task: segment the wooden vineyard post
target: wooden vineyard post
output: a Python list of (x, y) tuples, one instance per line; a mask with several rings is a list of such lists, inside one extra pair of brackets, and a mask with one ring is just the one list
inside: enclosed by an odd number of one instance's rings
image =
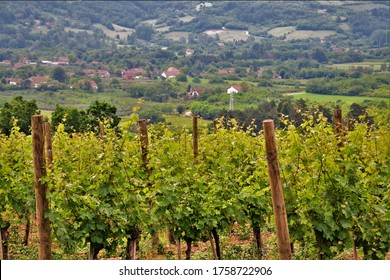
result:
[[(338, 145), (339, 148), (344, 146), (343, 138), (344, 134), (342, 123), (342, 112), (340, 108), (335, 108), (334, 113), (334, 128), (336, 137), (339, 142)], [(352, 241), (353, 259), (357, 261), (357, 249), (355, 239), (352, 235)], [(347, 129), (350, 130), (351, 128), (351, 123), (348, 117), (347, 124)]]
[(197, 121), (198, 119), (195, 115), (193, 118), (193, 131), (192, 135), (193, 139), (193, 152), (195, 160), (197, 159), (198, 155), (198, 123)]
[(34, 115), (32, 118), (32, 137), (33, 151), (34, 173), (34, 184), (36, 199), (36, 216), (38, 232), (38, 256), (40, 260), (47, 260), (51, 259), (51, 242), (50, 235), (51, 231), (49, 219), (44, 217), (45, 214), (48, 210), (48, 201), (46, 195), (48, 188), (47, 182), (41, 182), (46, 176), (45, 155), (44, 151), (45, 147), (44, 140), (44, 123), (42, 115)]
[(218, 119), (214, 119), (213, 121), (213, 125), (214, 133), (217, 133), (218, 121)]
[(342, 131), (342, 112), (340, 108), (335, 108), (334, 113), (334, 125), (336, 134), (340, 135)]
[(5, 222), (5, 225), (1, 227), (0, 228), (0, 260), (7, 260), (9, 259), (8, 244), (9, 233), (8, 230), (10, 226), (10, 224), (9, 222)]
[[(147, 121), (146, 119), (142, 119), (138, 121), (139, 125), (140, 140), (141, 144), (142, 157), (144, 165), (144, 168), (150, 177), (151, 171), (148, 166), (148, 143), (149, 145), (148, 138), (147, 125)], [(151, 233), (152, 237), (152, 245), (157, 247), (160, 242), (159, 240), (159, 236), (157, 231), (154, 231)]]
[(105, 136), (104, 125), (103, 123), (99, 123), (99, 126), (100, 136), (103, 140)]
[(48, 167), (50, 168), (52, 164), (53, 160), (52, 147), (51, 128), (50, 123), (46, 122), (45, 123), (45, 148), (47, 163)]
[(289, 232), (288, 227), (287, 216), (283, 194), (280, 175), (279, 164), (277, 154), (277, 150), (275, 137), (274, 124), (273, 120), (264, 120), (263, 123), (265, 139), (267, 159), (268, 169), (271, 191), (274, 215), (275, 216), (276, 230), (278, 246), (278, 251), (280, 259), (285, 260), (291, 260), (291, 250)]
[(334, 111), (334, 128), (337, 139), (340, 141), (339, 146), (342, 147), (343, 145), (342, 138), (343, 134), (342, 117), (342, 112), (340, 108), (336, 108)]

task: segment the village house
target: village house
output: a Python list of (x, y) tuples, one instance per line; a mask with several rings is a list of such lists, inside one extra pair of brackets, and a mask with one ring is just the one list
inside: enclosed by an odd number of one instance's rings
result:
[(95, 70), (93, 69), (83, 69), (82, 71), (86, 76), (93, 77), (95, 72)]
[(343, 51), (343, 49), (342, 48), (338, 48), (336, 45), (332, 45), (331, 47), (331, 51), (335, 53), (339, 53)]
[(0, 63), (6, 65), (11, 65), (11, 60), (4, 60)]
[(191, 89), (187, 94), (188, 98), (192, 99), (193, 98), (200, 95), (201, 92), (203, 92), (203, 90), (199, 88), (192, 89), (191, 87)]
[(237, 93), (241, 91), (242, 89), (243, 88), (239, 85), (234, 85), (230, 86), (227, 90), (228, 95), (229, 94), (233, 93)]
[(20, 78), (9, 78), (5, 80), (11, 85), (21, 86), (19, 85), (21, 85), (23, 80)]
[(218, 71), (219, 74), (224, 75), (233, 74), (235, 72), (235, 68), (225, 68), (227, 69), (222, 69)]
[(95, 81), (91, 80), (90, 83), (90, 85), (93, 90), (97, 90), (98, 88), (97, 83)]
[(189, 48), (187, 49), (186, 50), (186, 56), (192, 56), (194, 54), (194, 50), (190, 48)]
[(180, 74), (180, 70), (179, 70), (174, 67), (169, 67), (168, 69), (161, 74), (161, 76), (168, 79), (169, 78), (174, 78), (178, 75)]
[(108, 72), (110, 71), (104, 70), (98, 70), (99, 77), (102, 78), (110, 78), (111, 76), (112, 75)]
[(133, 68), (122, 72), (122, 79), (126, 80), (141, 79), (146, 75), (146, 71), (142, 68)]
[(57, 61), (57, 65), (68, 65), (69, 63), (69, 58), (66, 56), (62, 57), (58, 57), (56, 63)]
[(41, 64), (46, 65), (51, 65), (53, 62), (49, 60), (43, 60), (42, 59)]
[(274, 73), (273, 76), (274, 79), (282, 79), (281, 75), (277, 74), (279, 73)]
[(23, 66), (23, 64), (22, 64), (18, 62), (19, 63), (15, 63), (12, 68), (13, 70), (17, 70), (19, 68)]
[(25, 64), (29, 64), (30, 60), (29, 61), (28, 57), (24, 56), (25, 57), (21, 57), (19, 60), (20, 63)]
[(98, 85), (97, 84), (94, 80), (82, 79), (78, 81), (77, 84), (73, 84), (68, 87), (72, 90), (78, 88), (79, 88), (83, 89), (84, 85), (88, 83), (89, 83), (90, 86), (92, 90), (96, 90), (98, 89)]
[(45, 76), (34, 76), (30, 78), (31, 83), (31, 87), (33, 88), (37, 88), (42, 85), (47, 83), (48, 82), (48, 78)]

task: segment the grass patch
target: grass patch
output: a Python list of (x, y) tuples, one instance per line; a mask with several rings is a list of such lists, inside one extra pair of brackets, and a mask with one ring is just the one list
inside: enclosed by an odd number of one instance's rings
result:
[(46, 26), (37, 26), (33, 27), (31, 32), (34, 33), (40, 33), (47, 34), (49, 30)]
[[(167, 39), (170, 39), (174, 41), (179, 41), (183, 36), (188, 42), (188, 38), (189, 32), (170, 32), (164, 35)], [(160, 28), (159, 30), (161, 32), (162, 32)]]
[(371, 68), (375, 71), (380, 71), (381, 69), (381, 65), (384, 64), (389, 64), (389, 62), (381, 61), (364, 61), (364, 62), (344, 63), (340, 64), (336, 64), (330, 65), (331, 68), (343, 70), (351, 70), (354, 66), (355, 68), (360, 67), (367, 68)]
[(286, 35), (286, 39), (287, 41), (295, 39), (299, 39), (318, 38), (323, 39), (328, 36), (336, 34), (336, 31), (330, 30), (322, 30), (318, 31), (310, 30), (298, 30)]
[(237, 40), (247, 40), (249, 36), (247, 31), (243, 30), (225, 30), (222, 29), (218, 30), (208, 30), (203, 33), (207, 34), (209, 36), (215, 37), (217, 34), (219, 37), (220, 41), (227, 42)]
[[(80, 110), (85, 110), (95, 101), (104, 101), (114, 105), (117, 109), (117, 114), (120, 116), (130, 115), (133, 107), (138, 105), (139, 99), (130, 97), (127, 92), (118, 90), (114, 91), (96, 92), (91, 93), (79, 91), (64, 90), (56, 92), (31, 90), (25, 91), (20, 91), (17, 90), (13, 91), (3, 91), (0, 97), (0, 104), (4, 104), (5, 102), (9, 102), (16, 96), (21, 95), (24, 100), (36, 100), (39, 110), (44, 111), (54, 111), (57, 104), (64, 107), (72, 108), (76, 108)], [(152, 106), (154, 104), (159, 104), (161, 103), (149, 102), (144, 101), (142, 107)]]
[(296, 30), (294, 26), (287, 26), (285, 27), (280, 27), (274, 28), (272, 29), (267, 31), (267, 33), (275, 37), (281, 37), (290, 33)]
[[(164, 115), (166, 122), (166, 123), (170, 124), (171, 128), (174, 130), (187, 129), (192, 132), (192, 117), (186, 117), (183, 115), (167, 114), (165, 115)], [(211, 121), (202, 119), (198, 119), (198, 128), (201, 129), (206, 127), (213, 122)]]
[(45, 119), (46, 117), (50, 120), (51, 120), (51, 116), (53, 112), (54, 111), (48, 110), (40, 110), (42, 116), (43, 115)]
[(373, 4), (351, 5), (344, 5), (344, 7), (355, 11), (363, 11), (377, 9), (377, 8), (382, 9), (387, 9), (390, 7), (388, 6), (383, 4), (379, 4), (371, 3)]
[(368, 101), (374, 101), (378, 102), (383, 101), (390, 105), (390, 98), (369, 97), (363, 96), (349, 96), (329, 95), (313, 94), (311, 93), (301, 92), (298, 94), (292, 94), (294, 99), (299, 99), (301, 98), (306, 101), (312, 102), (316, 102), (320, 104), (332, 104), (341, 106), (341, 109), (346, 112), (348, 111), (350, 106), (354, 103), (362, 104)]
[(113, 26), (115, 30), (114, 31), (109, 29), (105, 26), (101, 24), (93, 24), (93, 26), (102, 30), (105, 34), (106, 35), (114, 39), (118, 38), (117, 37), (118, 34), (121, 40), (122, 39), (126, 39), (128, 35), (131, 35), (135, 30), (130, 28), (124, 27), (114, 24), (113, 25)]
[(154, 29), (158, 32), (165, 33), (163, 32), (168, 32), (171, 26), (164, 26), (160, 27)]
[(185, 16), (177, 19), (180, 21), (185, 22), (183, 23), (190, 22), (194, 19), (196, 18), (192, 16), (187, 16), (189, 15)]
[(91, 35), (94, 33), (92, 32), (94, 31), (81, 29), (75, 28), (66, 27), (64, 28), (66, 32), (73, 32), (77, 33), (82, 32), (86, 32)]

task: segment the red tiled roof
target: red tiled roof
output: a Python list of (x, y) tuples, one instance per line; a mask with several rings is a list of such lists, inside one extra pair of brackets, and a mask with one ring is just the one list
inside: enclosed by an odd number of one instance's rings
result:
[(163, 73), (167, 78), (170, 77), (174, 77), (180, 74), (180, 70), (179, 70), (174, 67), (170, 67), (165, 71)]
[(37, 84), (41, 84), (46, 83), (48, 79), (46, 78), (48, 77), (42, 76), (34, 76), (30, 78), (31, 82)]

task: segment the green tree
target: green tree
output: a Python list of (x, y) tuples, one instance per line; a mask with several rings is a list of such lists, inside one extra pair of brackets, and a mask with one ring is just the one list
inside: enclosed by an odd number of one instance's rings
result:
[(140, 119), (147, 119), (149, 125), (150, 124), (162, 122), (165, 122), (165, 118), (162, 115), (162, 114), (153, 109), (147, 108), (149, 109), (147, 109), (140, 111), (139, 115)]
[(120, 121), (120, 117), (116, 115), (117, 108), (115, 106), (108, 103), (104, 101), (102, 102), (96, 101), (88, 107), (86, 111), (86, 113), (89, 119), (89, 124), (91, 128), (98, 131), (100, 122), (107, 123), (108, 126), (112, 128), (116, 128), (118, 125)]
[(312, 54), (312, 58), (314, 59), (320, 63), (327, 63), (328, 61), (328, 59), (324, 50), (322, 49), (316, 48), (314, 52)]
[(178, 113), (179, 114), (181, 115), (184, 111), (185, 109), (186, 108), (182, 105), (178, 105), (176, 108), (176, 109)]
[(52, 124), (55, 129), (61, 122), (64, 126), (65, 132), (70, 133), (74, 132), (99, 131), (99, 125), (101, 121), (114, 130), (117, 127), (120, 121), (120, 117), (116, 115), (116, 107), (106, 102), (96, 101), (88, 107), (86, 111), (75, 109), (77, 108), (67, 108), (57, 105), (52, 115)]
[(64, 131), (68, 133), (77, 132), (82, 132), (87, 131), (88, 125), (88, 119), (86, 115), (85, 111), (80, 111), (75, 108), (67, 108), (57, 105), (55, 109), (52, 114), (51, 121), (52, 125), (56, 131), (56, 129), (61, 122), (64, 126)]
[(115, 78), (111, 80), (110, 84), (110, 88), (115, 89), (120, 89), (121, 87), (120, 81), (117, 79)]
[(187, 76), (184, 74), (182, 73), (176, 76), (176, 80), (182, 82), (187, 82)]
[(146, 41), (150, 41), (154, 32), (154, 30), (151, 26), (147, 25), (138, 25), (135, 29), (135, 33), (138, 39), (144, 40)]
[(9, 103), (5, 101), (4, 107), (0, 111), (0, 132), (5, 133), (3, 134), (9, 135), (13, 126), (15, 119), (17, 122), (18, 127), (20, 127), (20, 131), (26, 134), (30, 134), (31, 117), (35, 114), (39, 114), (38, 108), (35, 100), (23, 100), (23, 96), (17, 96)]
[(54, 68), (51, 74), (51, 78), (58, 81), (62, 83), (66, 82), (67, 78), (67, 76), (64, 69), (60, 67), (55, 67), (57, 68)]

